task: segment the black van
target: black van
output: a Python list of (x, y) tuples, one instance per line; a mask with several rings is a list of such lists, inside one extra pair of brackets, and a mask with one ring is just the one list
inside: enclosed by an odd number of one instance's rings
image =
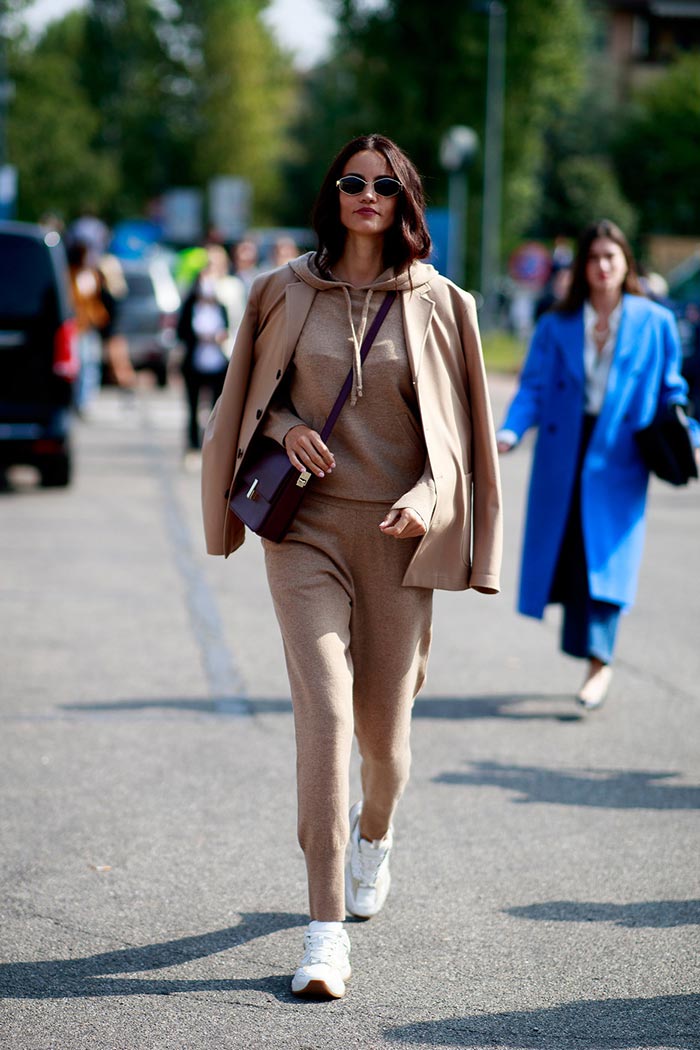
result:
[(72, 419), (73, 386), (79, 372), (77, 336), (71, 300), (65, 252), (59, 234), (30, 224), (2, 221), (0, 225), (0, 471), (13, 464), (28, 464), (38, 468), (43, 486), (66, 486), (71, 478), (70, 430)]

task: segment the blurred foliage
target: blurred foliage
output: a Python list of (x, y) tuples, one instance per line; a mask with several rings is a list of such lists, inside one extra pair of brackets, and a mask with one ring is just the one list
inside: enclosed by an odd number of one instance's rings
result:
[[(21, 49), (13, 56), (10, 66), (15, 87), (15, 96), (11, 109), (7, 132), (9, 157), (19, 168), (19, 191), (18, 210), (21, 217), (36, 219), (46, 212), (55, 212), (66, 216), (80, 211), (89, 201), (102, 208), (117, 191), (118, 177), (108, 157), (99, 154), (91, 147), (100, 127), (100, 119), (80, 83), (78, 63), (69, 50), (38, 47), (35, 51)], [(79, 26), (80, 16), (71, 15), (64, 23), (65, 39)]]
[(544, 159), (539, 184), (540, 197), (536, 211), (537, 217), (528, 231), (534, 236), (550, 238), (560, 235), (575, 237), (585, 225), (597, 218), (606, 217), (616, 222), (633, 239), (639, 222), (636, 212), (623, 193), (612, 158), (612, 145), (619, 132), (619, 109), (614, 101), (615, 94), (610, 67), (595, 53), (586, 57), (586, 87), (570, 112), (560, 114), (551, 124), (545, 139)]
[(617, 140), (612, 147), (624, 192), (639, 211), (643, 228), (647, 233), (658, 232), (680, 234), (697, 233), (700, 226), (700, 54), (692, 53), (681, 57), (634, 99), (626, 120), (622, 121)]
[(230, 174), (249, 178), (254, 186), (254, 213), (257, 222), (273, 222), (281, 192), (282, 160), (289, 150), (286, 132), (291, 122), (296, 95), (291, 60), (281, 52), (259, 16), (268, 3), (257, 0), (211, 0), (200, 5), (202, 34), (200, 67), (194, 75), (195, 90), (200, 100), (199, 117), (201, 122), (196, 146), (196, 174), (203, 183), (213, 174)]
[[(328, 59), (309, 72), (298, 73), (261, 18), (271, 0), (96, 0), (48, 25), (37, 39), (22, 27), (27, 0), (0, 0), (9, 74), (16, 86), (7, 126), (9, 159), (19, 167), (20, 216), (31, 219), (52, 208), (69, 218), (89, 206), (110, 220), (146, 212), (149, 202), (170, 186), (203, 186), (217, 174), (249, 177), (254, 187), (254, 222), (306, 226), (317, 188), (332, 156), (352, 135), (377, 130), (396, 139), (421, 169), (431, 205), (445, 205), (448, 179), (439, 162), (439, 141), (453, 124), (470, 124), (482, 144), (469, 176), (469, 282), (477, 280), (488, 45), (488, 4), (477, 0), (445, 0), (432, 7), (423, 0), (326, 0), (337, 16), (337, 30)], [(507, 10), (503, 216), (503, 257), (523, 238), (574, 234), (592, 218), (607, 214), (631, 234), (655, 231), (687, 233), (700, 223), (700, 55), (683, 56), (626, 107), (619, 104), (609, 65), (601, 49), (606, 32), (590, 0), (558, 0), (554, 18), (551, 0), (503, 0)]]
[(9, 46), (9, 67), (18, 92), (10, 114), (8, 134), (12, 158), (19, 168), (20, 216), (34, 219), (49, 207), (69, 218), (89, 206), (111, 220), (145, 212), (149, 202), (170, 186), (204, 185), (213, 176), (227, 174), (247, 175), (255, 186), (255, 220), (268, 222), (275, 217), (282, 158), (287, 149), (284, 132), (295, 96), (291, 64), (259, 17), (269, 0), (102, 0), (90, 0), (86, 8), (50, 23), (36, 43), (24, 32), (17, 32)]
[[(467, 124), (475, 129), (483, 146), (470, 178), (471, 228), (477, 230), (482, 178), (488, 21), (481, 4), (444, 0), (437, 9), (421, 0), (388, 0), (379, 10), (370, 10), (359, 0), (338, 0), (338, 34), (331, 58), (306, 79), (297, 134), (304, 148), (304, 159), (289, 176), (297, 203), (301, 198), (308, 213), (315, 190), (333, 154), (353, 135), (378, 130), (399, 142), (421, 170), (431, 204), (445, 204), (448, 180), (439, 163), (439, 142), (453, 124)], [(507, 5), (507, 54), (504, 167), (504, 242), (511, 247), (535, 217), (546, 133), (562, 113), (567, 113), (576, 105), (584, 85), (584, 57), (589, 39), (585, 0), (559, 0), (556, 18), (552, 18), (551, 0), (511, 0)]]

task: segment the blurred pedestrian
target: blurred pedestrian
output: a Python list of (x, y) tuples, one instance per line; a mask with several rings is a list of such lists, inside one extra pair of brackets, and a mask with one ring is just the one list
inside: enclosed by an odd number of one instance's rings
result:
[(133, 393), (136, 383), (136, 374), (130, 359), (128, 341), (121, 329), (120, 314), (121, 305), (129, 291), (121, 262), (115, 255), (105, 254), (100, 259), (98, 269), (101, 299), (106, 312), (105, 322), (99, 331), (102, 342), (103, 378), (113, 383), (123, 391), (129, 394)]
[[(425, 676), (431, 633), (432, 590), (438, 588), (496, 593), (499, 586), (501, 523), (498, 463), (473, 298), (420, 261), (430, 252), (421, 181), (412, 163), (393, 142), (376, 134), (350, 141), (333, 161), (321, 188), (313, 217), (320, 248), (259, 277), (253, 286), (221, 398), (210, 419), (203, 444), (203, 503), (208, 552), (227, 555), (243, 543), (244, 526), (228, 509), (224, 496), (256, 430), (280, 443), (296, 470), (313, 475), (303, 504), (283, 543), (263, 541), (268, 579), (283, 637), (294, 712), (297, 749), (298, 831), (307, 866), (311, 922), (305, 934), (305, 952), (291, 983), (293, 994), (341, 997), (350, 973), (348, 936), (342, 925), (346, 912), (366, 919), (380, 911), (389, 889), (393, 815), (409, 774), (411, 708)], [(349, 768), (354, 730), (361, 754), (363, 799), (349, 809)], [(353, 388), (327, 446), (319, 432), (348, 374)], [(389, 309), (363, 365), (359, 349), (380, 308)]]
[(207, 253), (208, 271), (215, 280), (217, 300), (225, 307), (228, 321), (228, 344), (227, 356), (229, 356), (239, 326), (244, 314), (247, 297), (247, 292), (243, 281), (234, 274), (229, 255), (223, 246), (215, 243), (211, 243), (206, 246)]
[(679, 323), (682, 327), (683, 360), (682, 373), (688, 384), (689, 392), (690, 412), (696, 419), (700, 419), (700, 303), (687, 303), (682, 311), (682, 318)]
[(559, 265), (553, 267), (551, 275), (542, 294), (535, 304), (534, 318), (537, 322), (542, 315), (563, 301), (568, 293), (571, 283), (572, 271), (570, 265)]
[(98, 217), (97, 210), (93, 204), (85, 204), (80, 215), (71, 224), (68, 231), (68, 240), (78, 242), (85, 246), (87, 264), (94, 268), (97, 267), (100, 257), (106, 252), (110, 239), (110, 230), (104, 221)]
[(216, 275), (211, 266), (206, 266), (199, 275), (182, 306), (177, 327), (177, 337), (183, 345), (184, 353), (181, 366), (186, 393), (188, 413), (187, 432), (187, 449), (190, 453), (199, 451), (201, 444), (201, 429), (199, 421), (200, 402), (204, 391), (208, 392), (212, 406), (221, 393), (228, 363), (227, 349), (228, 319), (226, 309), (218, 299)]
[(247, 237), (233, 245), (233, 261), (235, 274), (243, 283), (248, 294), (255, 279), (261, 271), (259, 265), (259, 254), (257, 245), (252, 238)]
[(291, 261), (299, 256), (299, 249), (293, 238), (289, 236), (281, 236), (276, 239), (273, 246), (272, 257), (273, 267), (279, 267)]
[(621, 229), (605, 219), (589, 226), (580, 237), (567, 298), (539, 320), (516, 393), (497, 438), (500, 453), (514, 448), (529, 428), (538, 427), (526, 519), (518, 607), (522, 614), (541, 619), (548, 603), (563, 605), (561, 649), (570, 655), (588, 660), (588, 671), (576, 700), (586, 710), (600, 706), (608, 692), (620, 613), (633, 605), (643, 544), (648, 473), (637, 448), (634, 432), (650, 424), (659, 407), (686, 400), (687, 387), (679, 372), (680, 356), (676, 321), (669, 310), (643, 297), (632, 252)]
[(100, 332), (108, 323), (109, 316), (101, 297), (101, 282), (97, 269), (89, 260), (89, 250), (87, 244), (77, 239), (68, 243), (67, 254), (71, 289), (75, 308), (80, 370), (75, 392), (75, 404), (78, 411), (83, 413), (99, 389), (102, 358)]

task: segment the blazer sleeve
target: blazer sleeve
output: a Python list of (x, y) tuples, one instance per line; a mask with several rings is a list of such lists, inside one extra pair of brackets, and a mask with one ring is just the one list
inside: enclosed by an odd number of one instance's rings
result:
[(492, 415), (474, 300), (469, 295), (462, 321), (462, 346), (466, 364), (472, 425), (472, 551), (469, 587), (483, 593), (492, 594), (500, 591), (500, 575), (502, 556), (502, 507), (499, 464)]
[(536, 327), (520, 378), (518, 389), (508, 409), (500, 430), (512, 432), (520, 440), (526, 431), (540, 422), (544, 391), (552, 357), (551, 327), (552, 323), (551, 315), (545, 315)]
[[(203, 436), (201, 487), (203, 521), (207, 553), (214, 555), (224, 555), (224, 528), (228, 511), (228, 490), (234, 473), (238, 440), (251, 370), (258, 319), (258, 299), (254, 285), (235, 341), (222, 392), (211, 413)], [(244, 528), (241, 522), (233, 547), (241, 546), (244, 536)]]

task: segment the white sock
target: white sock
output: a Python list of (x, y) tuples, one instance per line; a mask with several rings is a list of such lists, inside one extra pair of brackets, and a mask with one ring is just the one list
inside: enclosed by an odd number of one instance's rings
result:
[(309, 925), (309, 932), (316, 933), (338, 933), (342, 931), (343, 926), (342, 922), (338, 921), (325, 922), (325, 921), (312, 920)]

